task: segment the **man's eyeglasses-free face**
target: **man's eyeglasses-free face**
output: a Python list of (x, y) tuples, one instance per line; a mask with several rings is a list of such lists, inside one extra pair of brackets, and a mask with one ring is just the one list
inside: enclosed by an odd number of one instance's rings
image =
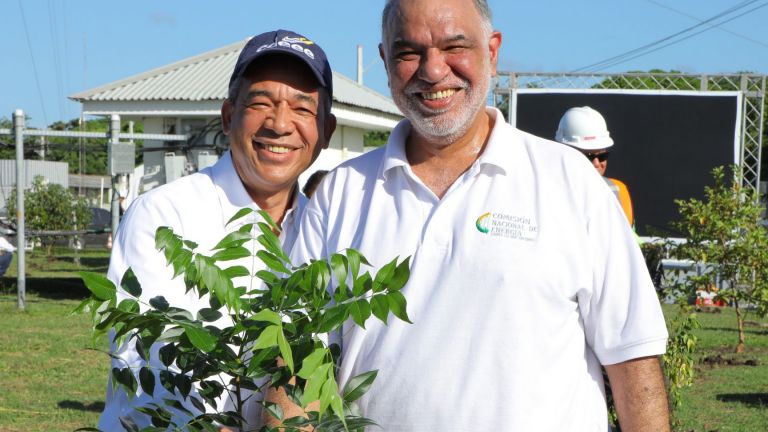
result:
[(603, 152), (601, 153), (583, 153), (591, 163), (596, 157), (600, 162), (603, 162), (607, 160), (609, 156), (610, 152)]

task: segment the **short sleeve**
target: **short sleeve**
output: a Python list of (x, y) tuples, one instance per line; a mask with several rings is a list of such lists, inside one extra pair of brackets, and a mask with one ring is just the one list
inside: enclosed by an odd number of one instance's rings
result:
[(666, 348), (667, 332), (662, 310), (635, 235), (627, 222), (620, 205), (608, 188), (596, 181), (589, 184), (592, 190), (588, 194), (590, 201), (586, 207), (587, 217), (586, 249), (592, 266), (592, 288), (579, 293), (578, 299), (587, 341), (602, 364), (607, 365), (619, 363), (636, 358), (663, 354)]

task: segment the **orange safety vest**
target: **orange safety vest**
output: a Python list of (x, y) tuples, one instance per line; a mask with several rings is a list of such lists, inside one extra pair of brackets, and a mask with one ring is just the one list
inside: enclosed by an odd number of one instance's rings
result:
[(633, 206), (627, 186), (622, 182), (616, 179), (604, 177), (606, 183), (615, 195), (619, 202), (631, 227), (634, 227)]

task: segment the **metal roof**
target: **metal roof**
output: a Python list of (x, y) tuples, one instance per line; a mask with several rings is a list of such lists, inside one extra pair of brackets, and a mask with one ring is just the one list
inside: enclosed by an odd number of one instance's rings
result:
[[(111, 83), (72, 95), (70, 99), (81, 102), (96, 101), (108, 101), (112, 102), (125, 101), (199, 101), (222, 100), (226, 98), (229, 79), (240, 51), (248, 40), (244, 40), (239, 42)], [(334, 101), (354, 106), (371, 109), (401, 116), (400, 112), (391, 99), (334, 71), (333, 75)]]

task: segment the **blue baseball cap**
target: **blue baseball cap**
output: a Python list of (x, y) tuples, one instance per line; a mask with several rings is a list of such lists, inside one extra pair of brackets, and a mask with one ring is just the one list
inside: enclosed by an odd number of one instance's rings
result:
[(229, 82), (229, 88), (243, 74), (252, 63), (262, 56), (272, 54), (287, 54), (303, 61), (313, 73), (321, 87), (325, 88), (332, 100), (332, 71), (326, 55), (321, 47), (311, 40), (292, 31), (282, 29), (264, 33), (252, 37), (243, 48), (239, 56)]

